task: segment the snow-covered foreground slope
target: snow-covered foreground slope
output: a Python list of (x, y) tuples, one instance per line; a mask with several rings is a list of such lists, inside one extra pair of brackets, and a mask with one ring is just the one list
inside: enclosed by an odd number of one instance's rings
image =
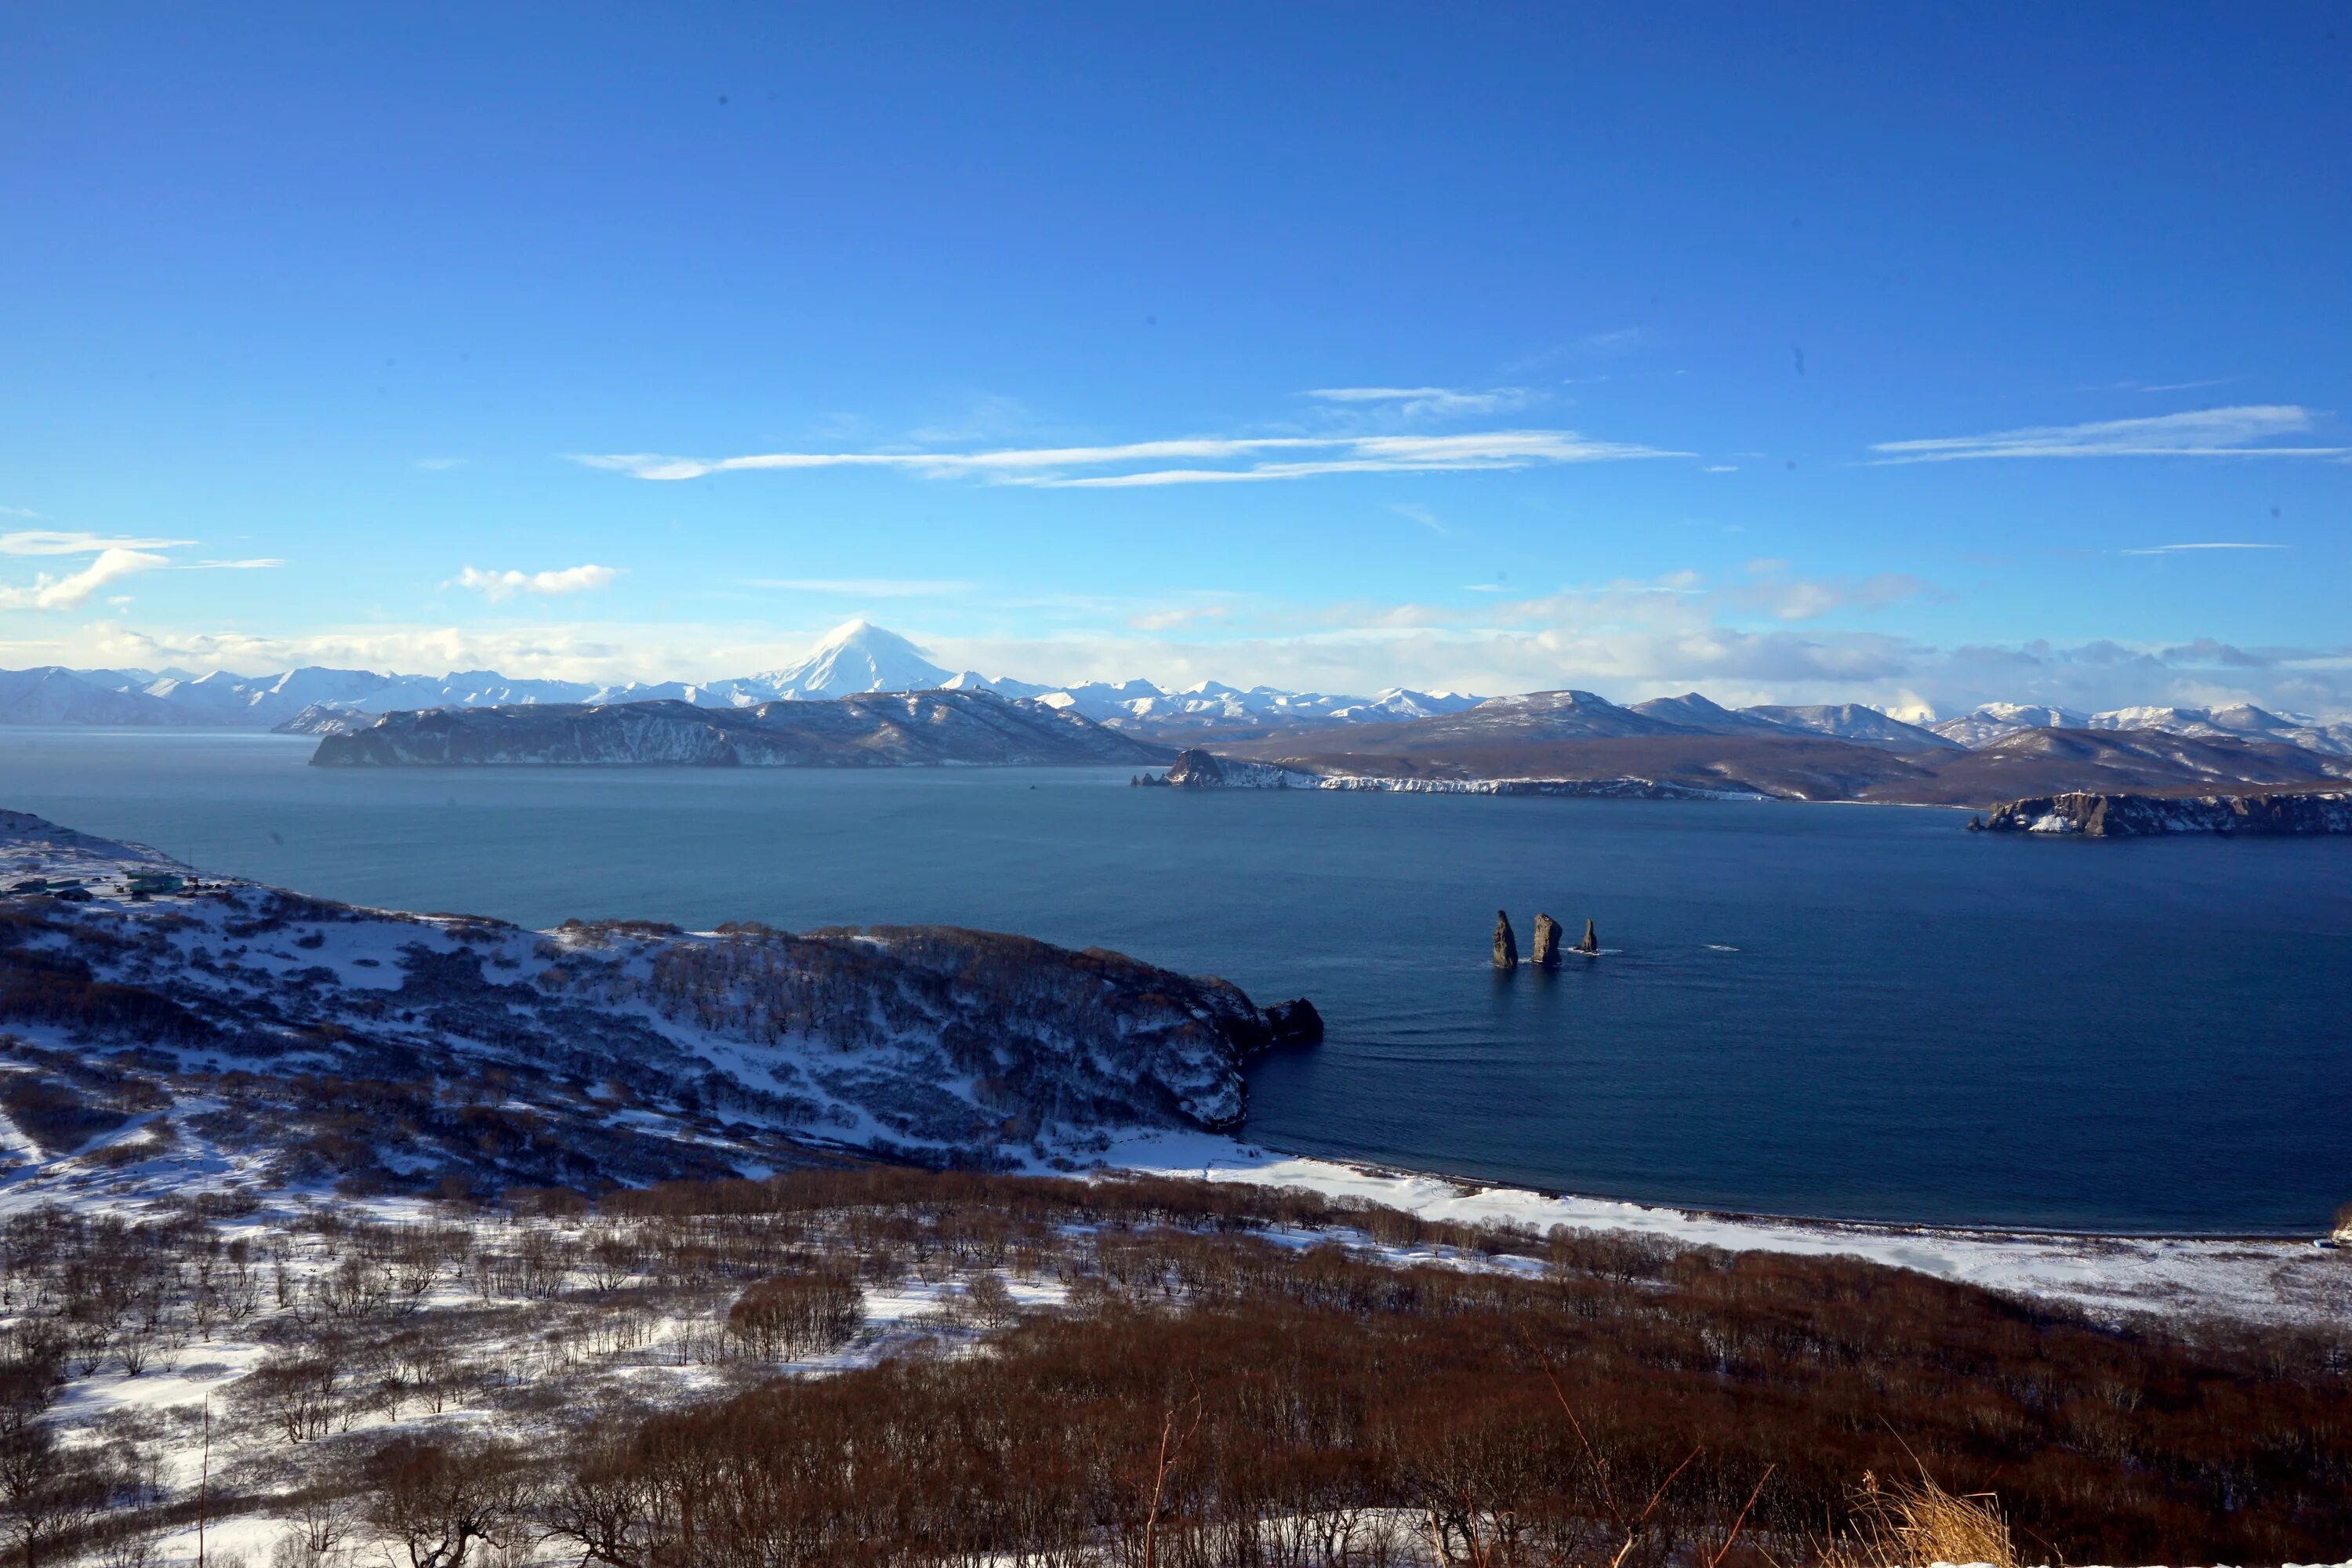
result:
[(697, 934), (640, 922), (575, 923), (541, 933), (487, 920), (353, 909), (240, 881), (136, 893), (131, 878), (175, 878), (165, 858), (12, 813), (0, 816), (0, 889), (35, 880), (84, 885), (0, 899), (0, 1133), (14, 1195), (109, 1186), (126, 1173), (173, 1184), (340, 1184), (346, 1192), (605, 1184), (760, 1173), (850, 1150), (955, 1166), (1076, 1165), (1119, 1126), (1223, 1126), (1243, 1113), (1242, 1059), (1277, 1038), (1320, 1032), (1309, 1007), (1259, 1008), (1228, 983), (1183, 977), (1099, 949), (1076, 952), (1018, 937), (930, 926), (790, 933), (751, 925)]

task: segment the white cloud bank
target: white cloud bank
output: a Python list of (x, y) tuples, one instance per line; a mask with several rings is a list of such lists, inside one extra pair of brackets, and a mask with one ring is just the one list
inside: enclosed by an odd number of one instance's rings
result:
[(575, 455), (578, 463), (651, 480), (687, 480), (726, 472), (859, 468), (898, 470), (933, 479), (971, 479), (1042, 488), (1093, 489), (1280, 480), (1339, 474), (1517, 469), (1536, 466), (1688, 456), (1643, 446), (1595, 440), (1565, 430), (1506, 430), (1469, 434), (1184, 438), (1102, 446), (997, 449), (973, 452), (786, 452), (708, 459), (650, 454)]
[(2272, 458), (2336, 458), (2352, 455), (2352, 447), (2261, 445), (2313, 429), (2312, 411), (2297, 405), (2240, 405), (2156, 416), (2017, 429), (1978, 436), (1885, 442), (1871, 447), (1875, 466), (2002, 458), (2020, 458), (2207, 456)]
[(619, 569), (591, 563), (527, 574), (520, 571), (484, 571), (469, 565), (446, 585), (478, 591), (491, 603), (499, 603), (521, 594), (552, 597), (608, 587), (619, 576)]

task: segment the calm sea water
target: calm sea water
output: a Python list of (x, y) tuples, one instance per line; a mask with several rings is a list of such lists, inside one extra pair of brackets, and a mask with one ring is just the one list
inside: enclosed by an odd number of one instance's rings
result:
[[(1234, 979), (1260, 1000), (1309, 995), (1330, 1024), (1325, 1046), (1265, 1059), (1252, 1071), (1250, 1134), (1274, 1146), (1591, 1194), (1790, 1214), (2144, 1230), (2307, 1230), (2352, 1194), (2352, 840), (2048, 842), (1963, 834), (1953, 813), (1889, 808), (1137, 790), (1099, 771), (313, 771), (308, 741), (240, 734), (0, 731), (0, 804), (314, 894), (392, 907), (477, 911), (542, 927), (573, 915), (812, 924), (937, 921), (1012, 930)], [(1534, 912), (1597, 921), (1607, 958), (1500, 980), (1486, 961), (1498, 905), (1529, 943)]]

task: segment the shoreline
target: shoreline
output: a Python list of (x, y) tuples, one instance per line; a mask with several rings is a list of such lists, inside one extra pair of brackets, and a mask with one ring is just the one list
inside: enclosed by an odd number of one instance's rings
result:
[(1250, 1141), (1206, 1133), (1138, 1132), (1114, 1137), (1096, 1170), (1307, 1188), (1329, 1197), (1352, 1197), (1387, 1205), (1429, 1219), (1514, 1224), (1654, 1235), (1694, 1247), (1820, 1256), (1850, 1256), (2009, 1294), (2066, 1303), (2095, 1315), (2119, 1320), (2146, 1315), (2234, 1318), (2273, 1323), (2308, 1323), (2352, 1316), (2352, 1251), (2318, 1246), (2318, 1237), (2132, 1235), (1989, 1226), (1946, 1226), (1743, 1215), (1561, 1194), (1277, 1151)]
[(1240, 1138), (1236, 1141), (1280, 1159), (1340, 1166), (1369, 1178), (1438, 1182), (1465, 1190), (1518, 1192), (1548, 1201), (1612, 1205), (1680, 1215), (1691, 1219), (1763, 1226), (1779, 1226), (2060, 1240), (2257, 1244), (2316, 1243), (2329, 1239), (2326, 1231), (2220, 1231), (2109, 1229), (2005, 1223), (1865, 1218), (1696, 1205), (1666, 1200), (1549, 1187), (1538, 1184), (1482, 1177), (1388, 1162), (1280, 1148), (1265, 1140)]

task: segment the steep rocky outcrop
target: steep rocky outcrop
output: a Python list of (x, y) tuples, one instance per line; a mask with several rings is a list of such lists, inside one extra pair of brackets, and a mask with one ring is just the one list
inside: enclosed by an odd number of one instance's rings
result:
[(2352, 792), (2179, 797), (2078, 793), (2017, 800), (1992, 810), (1982, 823), (1986, 831), (2107, 837), (2207, 833), (2225, 835), (2295, 836), (2352, 833)]
[(1516, 937), (1506, 912), (1498, 910), (1492, 942), (1492, 961), (1495, 967), (1507, 972), (1515, 970), (1520, 962)]
[(1541, 969), (1556, 969), (1559, 966), (1562, 927), (1550, 915), (1539, 912), (1535, 919), (1531, 963)]
[(1600, 951), (1594, 921), (1589, 918), (1583, 935), (1577, 948), (1578, 952), (1587, 954), (1597, 954)]
[(323, 734), (311, 763), (320, 766), (583, 765), (810, 766), (1128, 764), (1164, 760), (1169, 752), (1044, 703), (982, 691), (865, 692), (832, 700), (777, 700), (740, 709), (706, 709), (677, 700), (604, 705), (545, 704), (388, 713), (356, 730)]

